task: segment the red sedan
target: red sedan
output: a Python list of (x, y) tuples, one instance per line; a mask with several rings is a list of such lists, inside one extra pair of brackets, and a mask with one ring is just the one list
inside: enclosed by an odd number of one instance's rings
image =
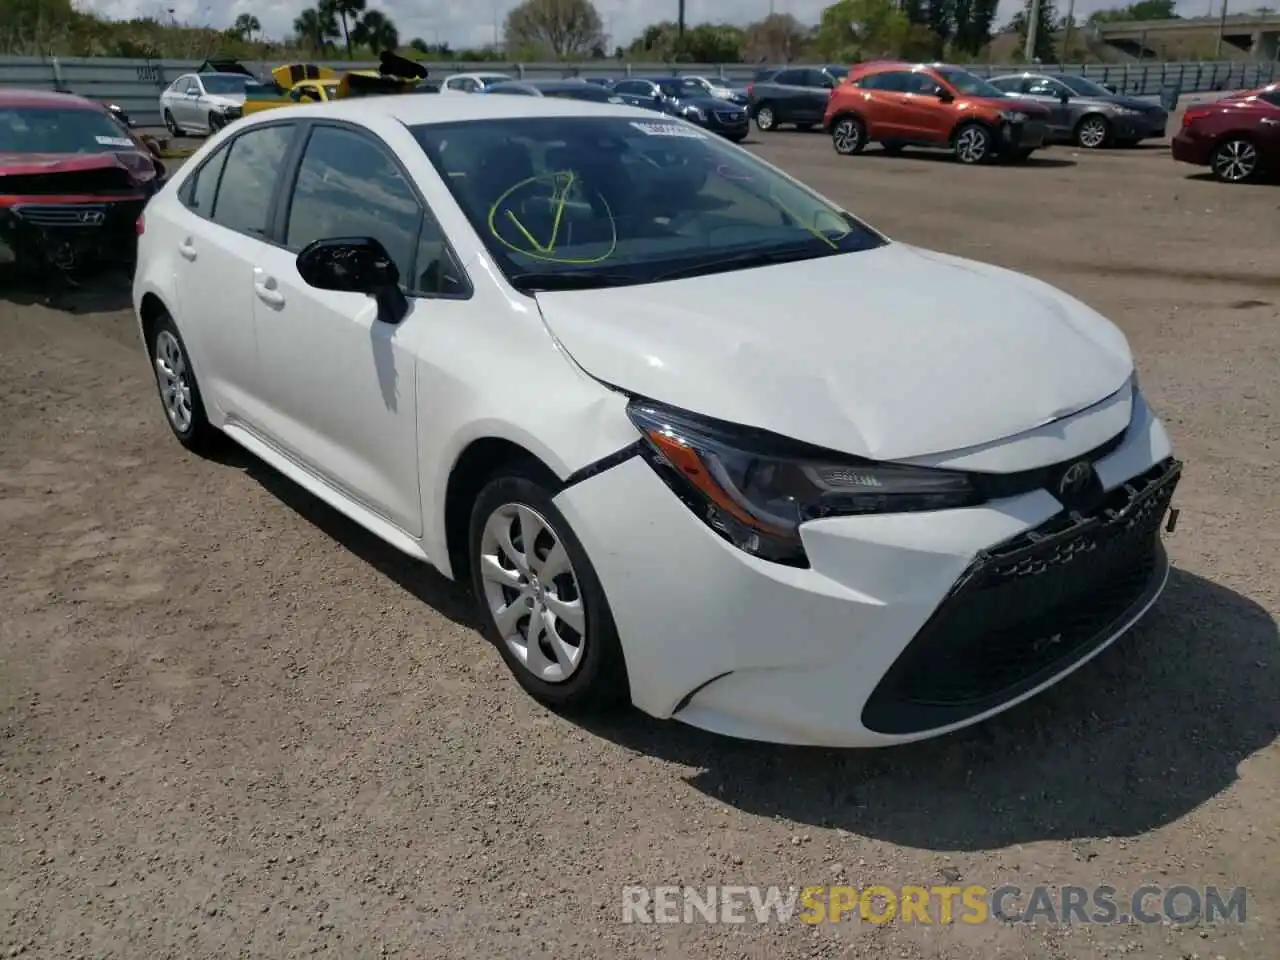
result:
[(1225, 182), (1245, 182), (1280, 171), (1280, 84), (1273, 85), (1213, 102), (1189, 107), (1183, 117), (1181, 129), (1172, 141), (1172, 153), (1175, 160), (1200, 166), (1208, 166), (1216, 178)]
[(117, 259), (129, 262), (136, 245), (136, 221), (145, 204), (163, 180), (166, 170), (146, 144), (104, 105), (72, 95), (44, 91), (0, 90), (0, 263), (17, 261), (37, 270), (52, 268), (63, 273), (90, 261)]

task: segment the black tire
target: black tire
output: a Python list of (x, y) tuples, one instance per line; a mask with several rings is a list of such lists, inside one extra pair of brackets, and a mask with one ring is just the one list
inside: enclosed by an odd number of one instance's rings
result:
[(226, 124), (225, 116), (212, 111), (208, 115), (208, 123), (209, 135), (211, 136), (219, 132)]
[(777, 130), (778, 122), (772, 104), (766, 101), (758, 105), (755, 110), (755, 120), (757, 128), (762, 132), (772, 132)]
[[(482, 489), (473, 506), (469, 530), (471, 576), (485, 635), (493, 643), (522, 688), (540, 703), (556, 710), (578, 712), (601, 712), (630, 702), (629, 686), (621, 645), (609, 606), (596, 573), (576, 535), (552, 500), (553, 479), (534, 462), (503, 467)], [(564, 547), (573, 571), (569, 583), (576, 581), (576, 594), (582, 601), (586, 633), (579, 635), (569, 626), (570, 633), (583, 645), (580, 661), (567, 679), (551, 682), (533, 674), (501, 634), (486, 590), (491, 588), (501, 591), (506, 602), (519, 595), (512, 589), (485, 583), (484, 535), (489, 519), (512, 505), (528, 508), (537, 513)], [(554, 584), (557, 596), (564, 596), (560, 577), (541, 589), (550, 596)], [(516, 629), (527, 638), (527, 616)], [(546, 640), (540, 639), (539, 646), (546, 656)], [(537, 536), (538, 544), (546, 544), (545, 534)], [(522, 532), (519, 549), (524, 549)], [(535, 545), (535, 555), (542, 555)]]
[(166, 108), (163, 115), (163, 121), (166, 128), (173, 137), (180, 137), (184, 136), (184, 131), (177, 123), (170, 110)]
[(858, 117), (845, 115), (836, 119), (832, 125), (831, 132), (832, 143), (836, 152), (843, 156), (851, 156), (861, 152), (866, 147), (866, 132), (865, 125)]
[(1210, 157), (1210, 168), (1215, 178), (1224, 183), (1245, 183), (1257, 179), (1261, 170), (1261, 158), (1256, 144), (1249, 138), (1242, 136), (1228, 136), (1215, 146)]
[(1086, 114), (1077, 123), (1073, 133), (1073, 142), (1082, 149), (1101, 149), (1109, 146), (1112, 140), (1112, 131), (1110, 121), (1104, 116), (1100, 114)]
[[(174, 435), (183, 446), (195, 453), (203, 454), (212, 450), (220, 439), (220, 434), (208, 421), (202, 396), (188, 350), (174, 322), (168, 313), (163, 313), (151, 324), (148, 334), (148, 353), (166, 421)], [(165, 362), (178, 376), (181, 385), (185, 385), (189, 409), (189, 420), (184, 423), (171, 409), (166, 391), (170, 388), (160, 370), (160, 355), (169, 342), (165, 338), (172, 338), (180, 352), (183, 368), (178, 371), (166, 357)]]
[(898, 155), (902, 153), (905, 145), (898, 141), (883, 141), (880, 145), (883, 152), (893, 155)]
[(987, 127), (979, 123), (966, 123), (955, 132), (952, 143), (954, 156), (958, 162), (968, 165), (977, 165), (990, 162), (995, 152), (992, 134)]

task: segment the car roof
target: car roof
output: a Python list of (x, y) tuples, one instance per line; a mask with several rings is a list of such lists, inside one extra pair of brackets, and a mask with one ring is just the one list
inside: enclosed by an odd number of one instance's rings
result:
[[(360, 123), (363, 119), (377, 116), (389, 118), (408, 126), (461, 122), (545, 117), (602, 116), (654, 119), (651, 111), (624, 105), (560, 98), (501, 96), (425, 97), (395, 95), (381, 95), (339, 100), (324, 104), (290, 106), (290, 116), (337, 119)], [(273, 110), (251, 114), (236, 123), (239, 128), (280, 119)]]
[(103, 106), (96, 102), (76, 95), (50, 91), (7, 88), (9, 89), (0, 89), (0, 107), (24, 107), (57, 106), (75, 108), (101, 110)]

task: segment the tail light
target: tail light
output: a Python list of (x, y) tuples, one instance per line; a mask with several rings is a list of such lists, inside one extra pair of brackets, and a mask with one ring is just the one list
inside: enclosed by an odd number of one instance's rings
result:
[(1185, 112), (1182, 119), (1182, 125), (1184, 128), (1190, 125), (1197, 120), (1202, 119), (1210, 115), (1212, 111), (1208, 109), (1192, 107)]
[(747, 85), (746, 90), (747, 95), (750, 96), (754, 93), (754, 82), (752, 82)]
[(135, 224), (135, 231), (137, 236), (142, 236), (145, 231), (145, 215), (140, 214), (137, 218)]

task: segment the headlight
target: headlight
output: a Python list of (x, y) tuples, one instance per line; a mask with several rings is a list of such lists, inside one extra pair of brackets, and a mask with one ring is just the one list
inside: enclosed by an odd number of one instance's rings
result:
[(826, 517), (940, 510), (972, 505), (984, 499), (963, 473), (879, 463), (816, 448), (766, 432), (712, 421), (646, 401), (632, 401), (627, 413), (644, 437), (646, 458), (687, 505), (718, 534), (754, 557), (795, 566), (808, 565), (798, 530), (802, 523)]
[(1003, 120), (1012, 123), (1022, 123), (1028, 121), (1028, 116), (1026, 113), (1014, 111), (1003, 111), (1000, 115)]
[(700, 121), (705, 121), (706, 117), (703, 111), (699, 108), (695, 106), (689, 106), (683, 109), (683, 115), (691, 120)]

